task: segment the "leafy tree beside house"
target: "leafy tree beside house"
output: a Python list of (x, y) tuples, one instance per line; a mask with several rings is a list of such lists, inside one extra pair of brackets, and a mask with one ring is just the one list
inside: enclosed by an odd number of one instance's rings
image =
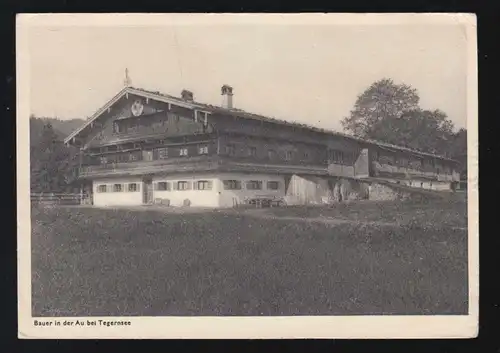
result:
[(405, 84), (396, 84), (393, 80), (385, 78), (375, 82), (359, 95), (348, 117), (343, 119), (342, 124), (344, 131), (363, 138), (378, 140), (426, 152), (443, 155), (460, 160), (462, 168), (466, 168), (467, 145), (467, 134), (465, 128), (454, 133), (454, 125), (442, 110), (424, 110), (419, 107), (419, 96), (417, 90)]
[(32, 192), (64, 192), (70, 190), (73, 174), (73, 169), (76, 165), (75, 152), (74, 150), (65, 146), (60, 135), (54, 129), (51, 123), (45, 123), (43, 120), (32, 117), (30, 121), (30, 184)]

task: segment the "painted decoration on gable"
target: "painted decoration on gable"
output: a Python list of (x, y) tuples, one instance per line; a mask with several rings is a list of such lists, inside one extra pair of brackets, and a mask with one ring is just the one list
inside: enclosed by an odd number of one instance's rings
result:
[(133, 116), (138, 116), (142, 114), (144, 109), (144, 107), (140, 100), (136, 100), (133, 104), (131, 108), (131, 109)]

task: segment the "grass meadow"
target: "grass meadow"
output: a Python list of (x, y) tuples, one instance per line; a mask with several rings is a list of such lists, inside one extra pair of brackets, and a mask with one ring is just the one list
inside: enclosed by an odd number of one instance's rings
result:
[[(32, 316), (107, 316), (278, 315), (457, 314), (467, 314), (468, 307), (466, 206), (464, 202), (406, 203), (374, 203), (366, 202), (327, 207), (266, 209), (267, 218), (255, 217), (251, 210), (231, 211), (207, 211), (176, 213), (153, 209), (135, 210), (68, 207), (32, 208)], [(353, 221), (335, 225), (318, 222), (291, 221), (283, 216), (307, 217), (329, 217)], [(382, 226), (370, 222), (375, 220), (393, 224)]]

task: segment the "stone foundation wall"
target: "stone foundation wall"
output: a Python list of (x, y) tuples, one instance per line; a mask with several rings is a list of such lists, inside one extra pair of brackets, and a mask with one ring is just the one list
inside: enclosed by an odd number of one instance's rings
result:
[(385, 185), (373, 183), (369, 187), (369, 199), (372, 200), (398, 200), (399, 197), (398, 192), (391, 188)]
[(354, 200), (367, 199), (369, 195), (368, 184), (366, 183), (345, 179), (338, 179), (333, 183), (332, 196), (332, 202), (338, 202)]
[(383, 184), (376, 183), (372, 183), (369, 187), (369, 199), (379, 201), (393, 201), (397, 200), (401, 201), (408, 200), (419, 200), (423, 198), (423, 196), (417, 192), (414, 193), (402, 190), (399, 190)]

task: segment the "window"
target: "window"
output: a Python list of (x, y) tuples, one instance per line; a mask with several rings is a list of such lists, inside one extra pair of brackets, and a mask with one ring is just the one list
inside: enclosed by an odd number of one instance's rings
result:
[(334, 150), (330, 150), (329, 153), (329, 158), (333, 163), (338, 164), (342, 164), (344, 161), (344, 154), (342, 151)]
[(191, 188), (191, 183), (187, 181), (179, 181), (175, 184), (177, 185), (177, 190), (190, 190)]
[(151, 124), (151, 126), (153, 130), (156, 129), (160, 128), (165, 125), (165, 121), (163, 120), (159, 120), (161, 121), (156, 121)]
[(122, 192), (122, 184), (114, 184), (113, 187), (113, 192)]
[(208, 154), (208, 146), (204, 145), (203, 146), (199, 146), (198, 152), (200, 155), (207, 154)]
[(394, 163), (394, 157), (386, 155), (381, 155), (379, 159), (380, 163), (382, 164), (393, 165)]
[(293, 151), (286, 151), (285, 158), (287, 161), (291, 161), (293, 158)]
[(167, 121), (170, 120), (174, 121), (175, 122), (179, 122), (179, 116), (177, 114), (171, 113), (167, 113)]
[(169, 191), (170, 189), (170, 183), (163, 181), (156, 183), (156, 190), (161, 191)]
[(129, 156), (129, 161), (134, 161), (138, 160), (138, 155), (135, 153), (130, 153)]
[(273, 149), (269, 149), (268, 152), (268, 158), (270, 159), (274, 159), (276, 155), (276, 153)]
[(400, 166), (405, 167), (408, 165), (408, 161), (407, 159), (403, 157), (399, 157), (397, 160), (397, 164)]
[(279, 182), (277, 181), (268, 181), (267, 184), (267, 189), (272, 190), (278, 190), (279, 188)]
[(248, 151), (248, 155), (254, 157), (257, 155), (257, 148), (255, 147), (249, 147)]
[(227, 145), (226, 146), (226, 154), (231, 155), (229, 156), (234, 156), (235, 154), (235, 145), (231, 144)]
[(180, 151), (180, 156), (188, 156), (188, 149), (186, 148), (181, 148)]
[(132, 183), (128, 184), (128, 191), (131, 192), (135, 192), (139, 191), (139, 184), (137, 183)]
[(309, 159), (309, 153), (308, 152), (304, 152), (303, 155), (303, 159), (305, 160)]
[(421, 168), (422, 164), (420, 160), (416, 159), (409, 161), (409, 166), (414, 169), (418, 169), (417, 170)]
[(138, 126), (136, 122), (132, 123), (127, 129), (127, 133), (128, 132), (132, 133), (137, 131), (138, 130)]
[(98, 185), (97, 192), (100, 193), (104, 193), (108, 190), (107, 189), (106, 185)]
[(127, 154), (119, 154), (116, 158), (118, 162), (125, 162), (129, 161), (129, 155)]
[(226, 190), (240, 190), (241, 188), (241, 181), (235, 180), (224, 180), (223, 182), (225, 191)]
[(107, 164), (108, 162), (108, 161), (107, 157), (101, 157), (100, 159), (100, 163), (103, 164)]
[(252, 180), (247, 182), (246, 187), (249, 190), (261, 190), (262, 188), (262, 181), (258, 181)]
[(164, 147), (165, 148), (158, 148), (156, 149), (157, 159), (167, 159), (168, 157), (168, 148)]
[(212, 188), (212, 181), (202, 180), (201, 180), (194, 183), (195, 189), (200, 190), (211, 190)]

